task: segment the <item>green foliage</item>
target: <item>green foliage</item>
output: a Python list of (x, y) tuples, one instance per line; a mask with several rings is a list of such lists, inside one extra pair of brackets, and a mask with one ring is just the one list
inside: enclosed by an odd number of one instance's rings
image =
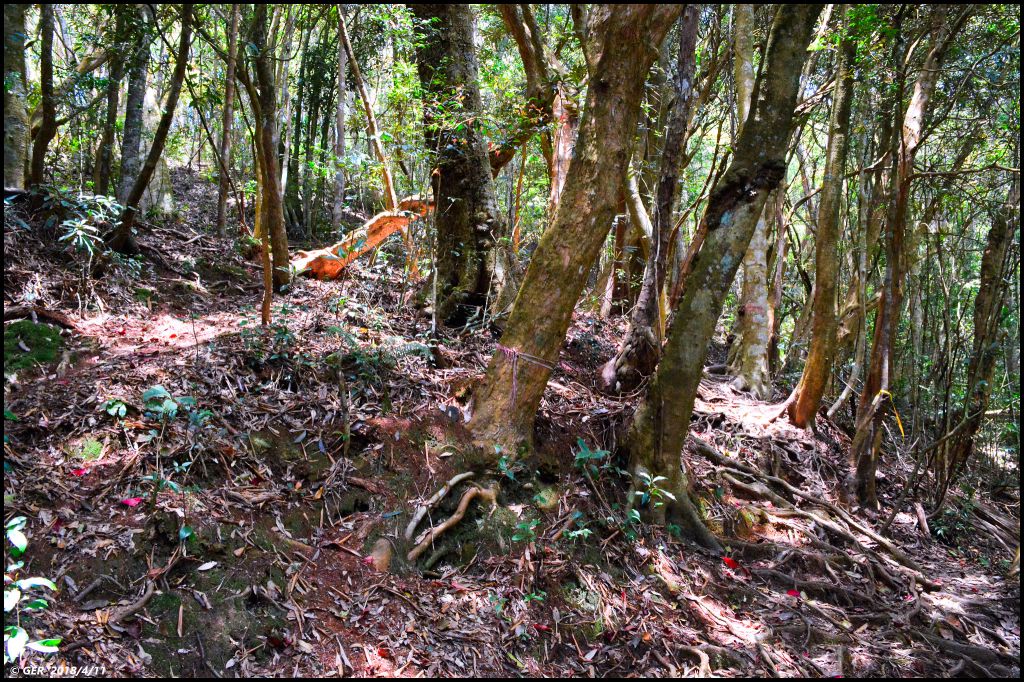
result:
[[(51, 580), (43, 577), (18, 578), (18, 574), (24, 567), (24, 561), (17, 561), (6, 566), (4, 578), (4, 665), (20, 660), (27, 650), (45, 654), (57, 653), (61, 638), (46, 638), (32, 641), (26, 626), (30, 622), (32, 613), (48, 608), (49, 602), (39, 594), (41, 590), (56, 591), (57, 587)], [(5, 533), (11, 556), (16, 558), (25, 554), (29, 542), (24, 531), (27, 521), (25, 516), (15, 516), (5, 523)]]
[(932, 535), (944, 544), (954, 547), (958, 546), (961, 541), (971, 536), (974, 532), (971, 516), (977, 504), (975, 497), (974, 490), (965, 487), (963, 491), (965, 495), (962, 501), (958, 503), (952, 503), (944, 507), (941, 512), (931, 523), (930, 528)]
[(613, 470), (619, 473), (623, 473), (621, 469), (613, 466), (609, 451), (601, 449), (591, 450), (582, 438), (577, 438), (578, 449), (574, 452), (574, 466), (586, 476), (597, 479), (603, 471)]
[(649, 505), (657, 508), (663, 506), (666, 498), (675, 502), (676, 499), (674, 494), (660, 486), (661, 482), (669, 480), (664, 476), (652, 476), (646, 472), (641, 471), (638, 476), (641, 487), (633, 493), (638, 498), (639, 506), (644, 507)]
[(524, 541), (528, 543), (534, 542), (537, 538), (535, 530), (540, 523), (539, 519), (524, 520), (516, 525), (517, 531), (512, 535), (512, 540), (516, 542), (520, 542)]

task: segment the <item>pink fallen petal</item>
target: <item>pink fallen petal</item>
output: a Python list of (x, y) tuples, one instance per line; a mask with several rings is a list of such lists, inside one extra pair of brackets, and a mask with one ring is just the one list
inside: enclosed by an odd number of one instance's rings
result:
[(142, 497), (135, 497), (133, 498), (128, 498), (121, 500), (121, 503), (130, 507), (134, 507), (138, 505), (142, 501)]
[(786, 592), (790, 596), (799, 598), (801, 595), (800, 591), (795, 589), (791, 589)]
[(88, 469), (84, 468), (79, 468), (81, 469), (76, 469), (71, 472), (74, 476), (79, 477), (86, 475), (88, 473)]

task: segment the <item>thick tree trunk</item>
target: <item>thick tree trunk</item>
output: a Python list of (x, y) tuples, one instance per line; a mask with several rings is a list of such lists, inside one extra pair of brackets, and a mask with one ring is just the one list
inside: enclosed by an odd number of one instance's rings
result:
[(185, 76), (191, 39), (193, 17), (191, 4), (183, 4), (181, 10), (180, 38), (174, 71), (169, 82), (168, 91), (162, 115), (154, 136), (153, 143), (139, 174), (125, 200), (125, 204), (118, 224), (107, 245), (112, 249), (121, 252), (131, 252), (135, 250), (132, 238), (132, 229), (138, 210), (138, 205), (161, 158), (176, 108), (177, 102)]
[(531, 443), (533, 421), (545, 387), (589, 271), (610, 228), (621, 181), (621, 170), (628, 162), (646, 76), (658, 53), (659, 45), (683, 8), (669, 5), (597, 5), (589, 11), (587, 55), (590, 78), (579, 134), (557, 212), (535, 251), (500, 344), (489, 365), (487, 376), (477, 391), (470, 426), (484, 453), (495, 459), (495, 443), (514, 456), (521, 445)]
[(762, 215), (757, 221), (746, 253), (743, 258), (743, 281), (738, 312), (735, 339), (729, 351), (728, 371), (734, 377), (731, 384), (736, 390), (751, 392), (757, 399), (765, 400), (771, 395), (771, 383), (768, 371), (768, 349), (771, 333), (768, 302), (768, 266), (767, 259), (768, 243), (766, 222)]
[(813, 425), (821, 400), (830, 377), (835, 348), (836, 328), (835, 306), (837, 277), (839, 266), (836, 249), (840, 230), (840, 212), (845, 168), (849, 142), (849, 133), (853, 95), (853, 62), (855, 55), (855, 44), (847, 36), (840, 45), (838, 71), (831, 118), (831, 127), (815, 237), (815, 279), (810, 346), (801, 379), (793, 394), (789, 408), (789, 417), (794, 425), (803, 428)]
[(227, 211), (227, 200), (230, 183), (230, 178), (234, 108), (237, 55), (238, 30), (240, 15), (240, 4), (233, 4), (231, 14), (226, 68), (224, 101), (222, 112), (222, 123), (220, 153), (221, 168), (219, 173), (217, 227), (218, 234), (226, 235)]
[(41, 123), (33, 139), (29, 184), (35, 186), (43, 183), (45, 178), (45, 156), (50, 142), (56, 134), (57, 129), (56, 114), (56, 102), (54, 96), (53, 76), (54, 70), (53, 62), (54, 6), (50, 4), (41, 4), (39, 22), (41, 37), (40, 68), (40, 101)]
[(816, 18), (822, 5), (781, 5), (777, 11), (770, 34), (763, 69), (754, 86), (753, 106), (735, 146), (735, 155), (728, 169), (712, 189), (702, 221), (707, 236), (686, 280), (669, 334), (664, 356), (653, 376), (647, 396), (638, 407), (627, 440), (636, 487), (642, 486), (644, 477), (666, 477), (661, 486), (677, 498), (660, 509), (645, 509), (655, 520), (679, 523), (690, 536), (713, 548), (719, 545), (704, 526), (687, 494), (687, 478), (680, 465), (680, 455), (688, 430), (697, 389), (702, 376), (708, 342), (712, 336), (725, 299), (770, 192), (776, 188), (785, 175), (785, 156), (796, 100), (799, 78)]
[(678, 182), (687, 129), (694, 97), (695, 50), (700, 8), (696, 5), (687, 5), (679, 23), (679, 42), (674, 91), (661, 159), (654, 214), (651, 221), (652, 238), (641, 288), (626, 337), (617, 354), (601, 370), (601, 382), (606, 391), (629, 392), (654, 371), (661, 354), (663, 322), (660, 318), (660, 302), (665, 282), (674, 208), (678, 195)]
[(26, 168), (28, 164), (29, 132), (25, 60), (25, 50), (27, 35), (25, 24), (25, 16), (28, 6), (23, 4), (4, 4), (4, 32), (5, 36), (4, 55), (5, 66), (4, 71), (4, 155), (5, 159), (4, 178), (4, 189), (24, 189), (26, 184)]
[(150, 55), (146, 10), (139, 7), (134, 28), (136, 40), (129, 63), (124, 125), (122, 136), (120, 177), (117, 192), (118, 203), (125, 205), (143, 163), (141, 143), (144, 124), (144, 105), (147, 86)]
[(505, 235), (505, 227), (497, 205), (485, 138), (479, 122), (483, 111), (478, 85), (479, 76), (474, 41), (474, 11), (467, 5), (445, 4), (416, 4), (409, 7), (419, 21), (417, 51), (418, 72), (424, 93), (424, 126), (427, 148), (437, 154), (437, 171), (430, 173), (436, 209), (435, 217), (436, 234), (434, 303), (436, 318), (451, 326), (459, 326), (480, 313), (492, 292), (494, 239)]

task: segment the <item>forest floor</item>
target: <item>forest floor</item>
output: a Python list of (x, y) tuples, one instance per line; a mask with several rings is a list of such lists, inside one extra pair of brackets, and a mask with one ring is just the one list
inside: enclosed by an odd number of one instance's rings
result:
[[(539, 412), (537, 458), (504, 471), (499, 507), (476, 506), (416, 567), (395, 556), (388, 571), (377, 571), (370, 555), (376, 539), (399, 537), (416, 507), (455, 474), (463, 437), (459, 407), (482, 372), (498, 338), (488, 330), (441, 334), (435, 349), (428, 344), (429, 316), (411, 304), (415, 286), (402, 278), (399, 239), (352, 266), (343, 282), (299, 281), (274, 302), (274, 326), (260, 330), (258, 265), (239, 256), (231, 242), (192, 229), (211, 222), (210, 186), (190, 181), (178, 190), (178, 218), (139, 229), (145, 260), (140, 273), (111, 266), (99, 279), (82, 279), (80, 261), (61, 250), (53, 231), (14, 209), (5, 212), (5, 517), (27, 516), (29, 544), (22, 575), (47, 576), (60, 586), (48, 610), (21, 619), (34, 635), (64, 637), (58, 659), (73, 665), (103, 665), (108, 675), (507, 676), (753, 676), (1017, 676), (1020, 644), (1019, 580), (1003, 577), (1019, 533), (1019, 497), (982, 497), (943, 523), (944, 541), (923, 533), (911, 506), (897, 515), (883, 537), (876, 534), (912, 472), (910, 457), (888, 455), (879, 487), (884, 513), (877, 519), (847, 505), (841, 495), (849, 439), (843, 429), (819, 416), (817, 436), (767, 419), (773, 408), (732, 390), (722, 377), (706, 376), (685, 455), (702, 509), (727, 546), (727, 557), (712, 556), (660, 529), (622, 523), (626, 481), (609, 455), (637, 397), (610, 398), (595, 389), (598, 368), (614, 351), (624, 326), (579, 309)], [(50, 362), (10, 372), (12, 360), (34, 350), (27, 341), (9, 346), (11, 310), (61, 328), (61, 346)], [(598, 465), (592, 476), (573, 465), (580, 448)], [(452, 513), (457, 494), (436, 507), (434, 523)]]

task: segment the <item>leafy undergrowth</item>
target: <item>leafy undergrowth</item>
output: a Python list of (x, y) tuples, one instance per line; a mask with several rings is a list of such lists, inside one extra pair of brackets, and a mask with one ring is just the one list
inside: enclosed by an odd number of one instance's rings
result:
[[(5, 298), (67, 315), (74, 323), (60, 337), (68, 359), (10, 364), (19, 347), (5, 348), (5, 409), (5, 517), (26, 516), (31, 574), (52, 578), (58, 587), (49, 609), (21, 619), (31, 637), (60, 636), (64, 641), (50, 662), (103, 666), (112, 675), (695, 675), (903, 676), (1016, 673), (1019, 665), (1019, 583), (1003, 579), (1007, 539), (975, 531), (970, 511), (982, 508), (993, 523), (1016, 529), (1019, 500), (974, 499), (964, 517), (944, 520), (942, 542), (923, 536), (912, 513), (898, 513), (887, 532), (895, 552), (869, 534), (884, 522), (847, 507), (838, 494), (849, 441), (838, 427), (819, 417), (817, 438), (768, 419), (769, 410), (711, 376), (702, 384), (686, 459), (704, 515), (729, 548), (725, 558), (708, 555), (666, 531), (628, 522), (623, 503), (627, 485), (613, 451), (636, 397), (613, 399), (594, 390), (597, 368), (613, 352), (623, 327), (580, 310), (540, 409), (537, 457), (501, 468), (499, 506), (478, 505), (414, 567), (397, 551), (388, 572), (377, 571), (368, 557), (379, 538), (397, 541), (417, 506), (457, 472), (465, 441), (459, 408), (494, 348), (493, 332), (476, 330), (428, 342), (429, 318), (411, 304), (417, 291), (399, 272), (403, 257), (385, 249), (338, 282), (299, 281), (275, 302), (273, 327), (258, 327), (258, 272), (228, 241), (193, 232), (194, 216), (141, 232), (146, 258), (135, 271), (112, 270), (85, 284), (47, 233), (5, 226)], [(879, 492), (891, 504), (911, 472), (894, 458)], [(458, 494), (446, 498), (422, 527), (449, 516)]]

